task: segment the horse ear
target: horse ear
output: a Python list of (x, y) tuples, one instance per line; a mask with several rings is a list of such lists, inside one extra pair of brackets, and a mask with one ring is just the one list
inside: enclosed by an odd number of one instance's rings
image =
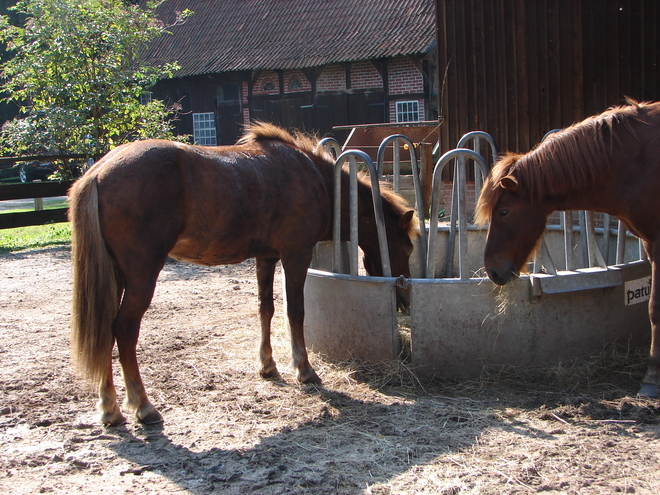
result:
[(407, 228), (411, 222), (413, 218), (414, 212), (414, 210), (409, 210), (401, 216), (399, 222), (399, 227), (403, 229)]
[(518, 182), (516, 178), (510, 175), (509, 175), (500, 179), (500, 186), (505, 189), (512, 191), (516, 191), (518, 188)]

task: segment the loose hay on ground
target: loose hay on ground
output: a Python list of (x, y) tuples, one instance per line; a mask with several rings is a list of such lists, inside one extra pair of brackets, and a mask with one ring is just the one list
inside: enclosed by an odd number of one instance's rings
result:
[(67, 330), (69, 289), (68, 252), (64, 248), (0, 255), (0, 309), (0, 359), (0, 489), (5, 493), (187, 493), (268, 494), (301, 493), (377, 494), (560, 493), (660, 493), (657, 471), (660, 466), (660, 433), (658, 401), (633, 397), (644, 367), (644, 355), (614, 347), (589, 360), (561, 363), (543, 370), (488, 368), (479, 380), (456, 382), (420, 382), (406, 362), (368, 366), (354, 362), (331, 363), (314, 354), (311, 361), (325, 381), (323, 386), (299, 386), (288, 366), (291, 352), (278, 306), (273, 344), (283, 377), (278, 381), (262, 381), (255, 372), (259, 333), (253, 263), (206, 269), (175, 263), (167, 264), (142, 329), (139, 351), (148, 390), (165, 415), (165, 425), (148, 428), (131, 421), (123, 427), (107, 429), (97, 426), (93, 408), (96, 396), (74, 380), (69, 367)]

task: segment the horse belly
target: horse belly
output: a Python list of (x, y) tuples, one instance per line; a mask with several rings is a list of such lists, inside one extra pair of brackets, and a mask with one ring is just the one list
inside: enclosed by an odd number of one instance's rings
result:
[(224, 243), (212, 242), (208, 245), (203, 247), (196, 240), (188, 238), (181, 238), (177, 242), (169, 254), (169, 256), (177, 260), (201, 265), (210, 266), (239, 263), (247, 259), (257, 257), (279, 257), (278, 251), (270, 247), (254, 241), (250, 242), (238, 242), (235, 240), (228, 245)]

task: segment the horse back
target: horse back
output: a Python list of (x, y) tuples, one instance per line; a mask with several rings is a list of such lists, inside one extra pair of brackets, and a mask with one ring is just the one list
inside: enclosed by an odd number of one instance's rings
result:
[(271, 142), (209, 148), (156, 140), (138, 142), (119, 148), (98, 163), (94, 171), (99, 189), (99, 209), (104, 231), (121, 233), (116, 241), (110, 239), (111, 251), (121, 251), (123, 246), (143, 243), (163, 257), (169, 254), (178, 259), (209, 265), (238, 262), (251, 257), (262, 256), (282, 257), (282, 253), (311, 248), (330, 229), (330, 198), (316, 165), (308, 155), (290, 145)]

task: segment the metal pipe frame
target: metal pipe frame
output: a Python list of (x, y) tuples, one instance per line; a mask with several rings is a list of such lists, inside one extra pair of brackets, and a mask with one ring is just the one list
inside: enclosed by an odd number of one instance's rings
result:
[(340, 143), (334, 138), (330, 137), (326, 137), (319, 141), (318, 146), (322, 147), (325, 151), (333, 155), (334, 159), (336, 160), (338, 156), (342, 153), (342, 149)]
[[(452, 184), (452, 205), (450, 215), (450, 226), (446, 257), (445, 272), (445, 277), (452, 277), (453, 273), (453, 263), (456, 232), (456, 227), (457, 212), (459, 208), (458, 203), (459, 194), (458, 189), (461, 182), (455, 179), (462, 173), (466, 173), (461, 171), (464, 167), (459, 163), (460, 159), (456, 159), (454, 170), (454, 180)], [(481, 139), (485, 140), (490, 147), (493, 164), (497, 159), (497, 149), (493, 137), (482, 131), (473, 131), (464, 135), (459, 141), (457, 147), (458, 149), (465, 148), (469, 149), (467, 145), (472, 141), (474, 151), (483, 156), (481, 152)], [(479, 166), (475, 163), (474, 167), (475, 175), (475, 196), (479, 193), (483, 184), (484, 175)]]
[(357, 158), (365, 163), (368, 169), (371, 181), (372, 197), (383, 273), (383, 277), (391, 277), (391, 269), (381, 196), (377, 170), (369, 156), (364, 152), (357, 150), (347, 150), (339, 155), (334, 166), (334, 198), (333, 221), (333, 269), (336, 273), (341, 254), (341, 181), (343, 164), (347, 159), (349, 163), (350, 232), (349, 251), (350, 276), (357, 276), (358, 268), (358, 195)]
[(379, 181), (382, 180), (384, 164), (385, 152), (388, 145), (392, 142), (393, 146), (393, 189), (395, 193), (400, 193), (400, 147), (401, 143), (407, 144), (410, 154), (415, 197), (415, 204), (419, 223), (420, 237), (420, 241), (419, 246), (422, 251), (419, 259), (426, 260), (427, 237), (426, 233), (422, 190), (421, 185), (419, 166), (415, 149), (414, 144), (408, 137), (399, 134), (386, 137), (380, 144), (377, 155), (377, 169)]
[[(459, 276), (461, 280), (469, 279), (467, 268), (467, 221), (465, 209), (466, 189), (466, 180), (465, 165), (469, 159), (479, 166), (485, 177), (488, 173), (488, 167), (483, 157), (473, 150), (463, 148), (452, 150), (446, 153), (438, 160), (433, 173), (431, 197), (431, 210), (429, 224), (429, 231), (426, 266), (426, 278), (435, 278), (435, 244), (437, 236), (439, 201), (441, 193), (442, 181), (441, 175), (446, 164), (452, 160), (459, 159), (459, 175), (458, 180), (462, 181), (457, 189), (459, 198), (458, 202), (459, 244)], [(450, 232), (454, 227), (450, 226)]]

